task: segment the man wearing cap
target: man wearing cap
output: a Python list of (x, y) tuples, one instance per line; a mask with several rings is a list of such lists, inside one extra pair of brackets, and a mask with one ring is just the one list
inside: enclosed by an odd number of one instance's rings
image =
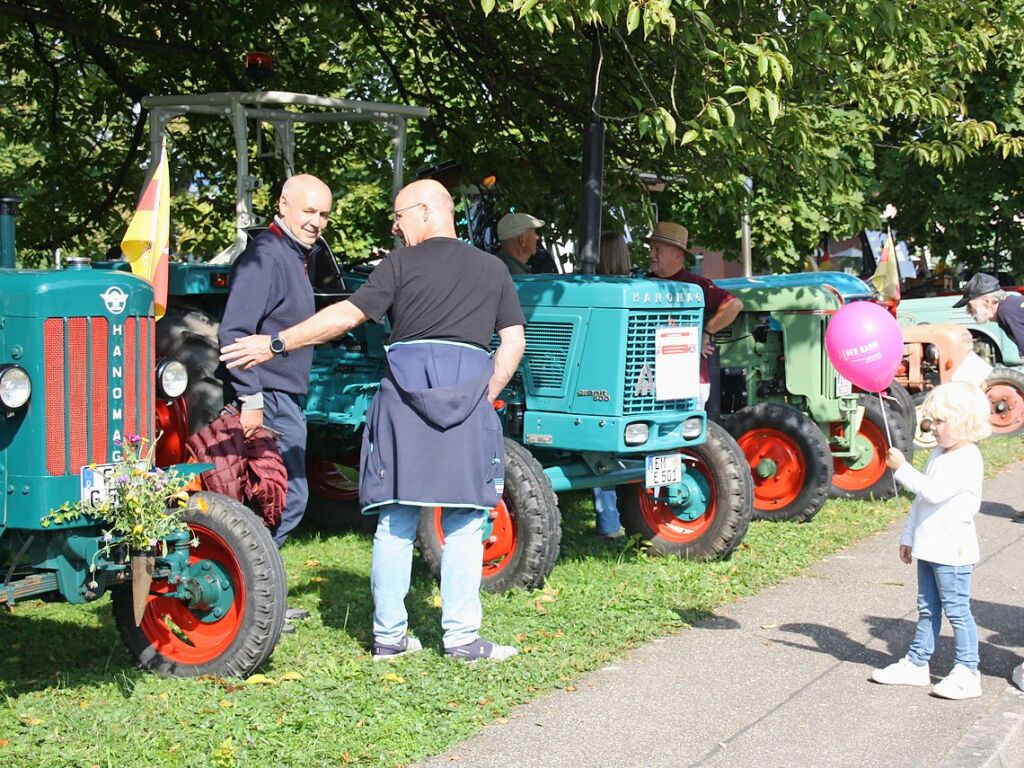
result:
[(1013, 338), (1021, 355), (1024, 355), (1024, 295), (1014, 292), (1002, 291), (996, 277), (983, 273), (976, 273), (964, 287), (963, 297), (954, 304), (954, 308), (966, 307), (968, 313), (977, 323), (986, 323), (995, 320), (1002, 330)]
[(528, 263), (537, 251), (539, 238), (536, 230), (544, 226), (545, 222), (527, 213), (508, 213), (499, 220), (497, 227), (497, 235), (501, 245), (497, 255), (506, 265), (513, 276), (532, 273)]
[(717, 350), (712, 340), (715, 333), (729, 326), (743, 309), (743, 304), (739, 299), (701, 275), (685, 270), (684, 265), (686, 255), (692, 255), (688, 248), (688, 231), (686, 227), (672, 222), (658, 222), (652, 234), (644, 239), (650, 246), (649, 258), (650, 276), (694, 284), (702, 287), (705, 302), (704, 315), (703, 352), (700, 371), (702, 390), (709, 417), (717, 418), (719, 414), (720, 393), (718, 384), (719, 378), (719, 364)]

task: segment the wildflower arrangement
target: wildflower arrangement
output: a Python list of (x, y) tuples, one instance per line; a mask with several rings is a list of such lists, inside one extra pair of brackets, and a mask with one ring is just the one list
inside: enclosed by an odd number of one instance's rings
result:
[(176, 472), (152, 468), (154, 444), (138, 435), (130, 435), (123, 441), (115, 441), (122, 449), (120, 460), (114, 464), (114, 470), (106, 479), (107, 496), (95, 503), (82, 501), (65, 503), (48, 514), (41, 522), (43, 527), (78, 520), (84, 515), (97, 520), (104, 527), (102, 552), (108, 553), (116, 547), (127, 546), (130, 551), (150, 551), (172, 534), (188, 529), (177, 510), (187, 504), (189, 496), (185, 489), (188, 480)]

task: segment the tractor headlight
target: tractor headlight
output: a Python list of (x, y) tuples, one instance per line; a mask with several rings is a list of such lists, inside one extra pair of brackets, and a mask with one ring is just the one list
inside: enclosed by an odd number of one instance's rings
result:
[(641, 445), (647, 442), (649, 438), (649, 427), (647, 423), (639, 422), (629, 424), (625, 427), (624, 438), (625, 444), (632, 446)]
[(27, 373), (23, 368), (16, 366), (0, 366), (0, 403), (7, 407), (13, 409), (21, 407), (29, 400), (31, 393), (31, 382)]
[(184, 393), (188, 384), (188, 371), (182, 363), (173, 359), (165, 358), (157, 362), (156, 375), (157, 394), (164, 399), (175, 399)]
[(694, 416), (685, 420), (682, 425), (682, 436), (686, 439), (691, 440), (700, 437), (703, 425), (703, 420), (698, 416)]

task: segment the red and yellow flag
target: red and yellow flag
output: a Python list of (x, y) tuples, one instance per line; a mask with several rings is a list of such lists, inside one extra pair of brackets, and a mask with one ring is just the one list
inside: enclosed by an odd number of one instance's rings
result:
[(154, 292), (155, 315), (158, 320), (165, 314), (167, 302), (169, 246), (169, 208), (170, 186), (166, 149), (162, 146), (159, 163), (147, 180), (141, 197), (121, 243), (121, 250), (131, 266), (133, 273), (145, 279), (152, 284)]
[(886, 241), (877, 264), (875, 272), (871, 278), (871, 282), (879, 293), (882, 301), (893, 303), (900, 302), (900, 283), (899, 268), (895, 251), (895, 243), (890, 229), (887, 233)]

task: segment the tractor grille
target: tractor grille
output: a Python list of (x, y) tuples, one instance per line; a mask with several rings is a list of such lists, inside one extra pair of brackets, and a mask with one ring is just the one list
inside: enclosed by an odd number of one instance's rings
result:
[(152, 374), (154, 357), (154, 324), (151, 318), (130, 317), (114, 322), (114, 328), (124, 336), (111, 339), (111, 322), (105, 317), (76, 317), (72, 318), (50, 318), (44, 321), (44, 367), (47, 446), (47, 471), (54, 476), (77, 474), (83, 465), (94, 463), (101, 464), (110, 461), (112, 436), (138, 434), (153, 440), (154, 379)]
[(568, 322), (545, 322), (541, 321), (528, 323), (525, 329), (526, 348), (523, 359), (529, 373), (533, 390), (545, 389), (554, 390), (561, 390), (564, 385), (565, 369), (573, 333), (573, 324)]
[(631, 414), (695, 409), (697, 404), (697, 399), (657, 401), (652, 388), (642, 394), (638, 392), (637, 382), (648, 377), (653, 381), (655, 356), (655, 345), (657, 329), (669, 326), (701, 326), (703, 319), (703, 309), (690, 310), (634, 311), (629, 313), (624, 380), (624, 395), (623, 414)]

